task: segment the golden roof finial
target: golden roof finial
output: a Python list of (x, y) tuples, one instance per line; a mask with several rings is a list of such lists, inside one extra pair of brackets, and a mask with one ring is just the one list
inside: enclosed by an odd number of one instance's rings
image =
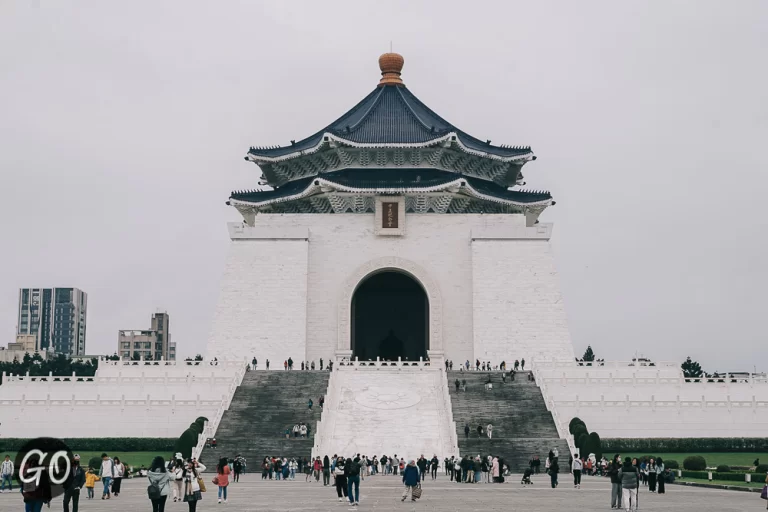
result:
[(384, 54), (379, 57), (379, 65), (382, 76), (378, 86), (397, 85), (404, 85), (404, 84), (400, 77), (404, 62), (404, 58), (398, 53), (389, 52)]

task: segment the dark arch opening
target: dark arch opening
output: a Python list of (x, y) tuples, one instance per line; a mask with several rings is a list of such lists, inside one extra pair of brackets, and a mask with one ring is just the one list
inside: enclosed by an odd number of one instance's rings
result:
[(429, 301), (424, 289), (417, 281), (408, 275), (395, 271), (383, 271), (368, 277), (359, 285), (352, 298), (351, 340), (353, 355), (361, 360), (397, 360), (399, 356), (404, 360), (416, 361), (420, 358), (426, 358), (429, 345)]

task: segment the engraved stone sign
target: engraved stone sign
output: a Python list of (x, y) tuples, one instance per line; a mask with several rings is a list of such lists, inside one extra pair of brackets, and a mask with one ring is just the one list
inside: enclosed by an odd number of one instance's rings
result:
[(397, 202), (382, 202), (383, 211), (382, 218), (382, 228), (389, 229), (396, 229), (400, 226), (398, 225), (399, 217), (399, 206)]

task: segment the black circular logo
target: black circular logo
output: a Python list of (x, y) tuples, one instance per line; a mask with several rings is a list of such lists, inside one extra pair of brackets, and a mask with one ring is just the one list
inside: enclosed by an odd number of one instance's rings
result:
[(34, 495), (39, 499), (44, 500), (61, 495), (72, 482), (75, 472), (74, 454), (64, 442), (55, 438), (36, 438), (27, 442), (19, 449), (14, 463), (16, 472), (23, 491)]

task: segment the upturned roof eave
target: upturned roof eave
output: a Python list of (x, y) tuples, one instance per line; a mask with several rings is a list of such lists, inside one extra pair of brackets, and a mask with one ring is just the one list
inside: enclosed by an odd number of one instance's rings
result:
[[(463, 152), (483, 158), (487, 158), (501, 162), (526, 161), (532, 160), (535, 156), (532, 150), (528, 147), (519, 147), (520, 150), (528, 150), (522, 154), (503, 156), (469, 147), (462, 140), (466, 135), (461, 132), (452, 131), (427, 141), (412, 143), (400, 143), (384, 142), (362, 143), (349, 140), (329, 132), (323, 132), (318, 143), (309, 148), (297, 150), (286, 154), (272, 157), (259, 152), (260, 150), (255, 148), (250, 150), (246, 156), (246, 159), (258, 164), (265, 163), (277, 163), (313, 154), (319, 151), (332, 142), (354, 148), (390, 148), (415, 149), (431, 147), (447, 142), (455, 143)], [(512, 149), (518, 148), (512, 145)]]
[(463, 190), (468, 196), (493, 202), (510, 205), (518, 208), (547, 207), (553, 204), (553, 199), (551, 195), (546, 199), (528, 202), (517, 201), (507, 198), (500, 197), (477, 190), (466, 179), (460, 178), (437, 185), (426, 187), (414, 187), (402, 186), (364, 188), (347, 186), (323, 178), (317, 177), (309, 182), (306, 188), (293, 194), (266, 199), (262, 201), (252, 201), (235, 198), (231, 196), (228, 203), (233, 207), (246, 206), (260, 208), (274, 204), (298, 200), (323, 192), (323, 189), (331, 189), (335, 192), (364, 194), (368, 195), (385, 194), (433, 193), (440, 192), (458, 193)]

